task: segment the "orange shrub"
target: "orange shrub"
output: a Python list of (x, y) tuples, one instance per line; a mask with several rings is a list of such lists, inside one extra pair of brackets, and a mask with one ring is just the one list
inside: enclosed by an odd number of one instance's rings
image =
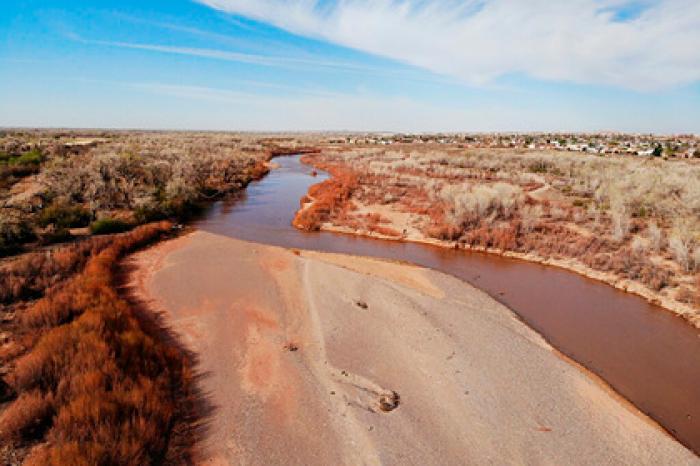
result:
[(358, 184), (357, 176), (350, 172), (336, 169), (332, 171), (333, 177), (319, 184), (314, 185), (309, 188), (308, 197), (313, 200), (312, 204), (305, 208), (302, 208), (296, 215), (292, 223), (295, 227), (302, 230), (311, 231), (318, 230), (322, 224), (330, 218), (333, 213), (341, 212), (348, 207), (348, 202), (353, 192), (356, 188)]
[(30, 299), (38, 297), (47, 289), (66, 279), (84, 266), (87, 260), (110, 244), (112, 237), (94, 237), (80, 243), (69, 245), (53, 251), (32, 253), (24, 255), (9, 262), (0, 269), (0, 303), (9, 303), (19, 299)]
[(402, 236), (400, 232), (393, 228), (380, 225), (375, 223), (376, 224), (369, 224), (367, 228), (370, 231), (382, 235), (392, 237), (400, 237)]
[(426, 231), (426, 234), (431, 237), (442, 240), (453, 241), (458, 240), (462, 235), (462, 229), (452, 224), (441, 223), (429, 226)]
[(494, 247), (503, 251), (514, 250), (516, 247), (516, 233), (517, 231), (515, 227), (511, 225), (507, 225), (499, 228), (493, 231), (493, 247)]
[(46, 419), (55, 412), (52, 422), (48, 422), (45, 448), (34, 449), (28, 461), (34, 464), (148, 464), (161, 459), (167, 448), (167, 440), (176, 420), (182, 391), (186, 391), (190, 378), (186, 359), (179, 350), (162, 341), (134, 313), (127, 303), (119, 297), (113, 288), (113, 267), (123, 254), (156, 239), (170, 230), (170, 224), (164, 222), (137, 228), (131, 232), (113, 237), (110, 245), (89, 259), (84, 270), (63, 286), (53, 289), (27, 312), (27, 322), (48, 329), (31, 351), (18, 360), (8, 381), (21, 395), (3, 415), (12, 421), (4, 424), (8, 435), (21, 436), (28, 440), (27, 419)]
[(251, 170), (250, 175), (252, 180), (259, 180), (269, 173), (270, 170), (268, 164), (265, 162), (256, 162)]
[(37, 390), (24, 392), (5, 409), (0, 416), (0, 438), (8, 439), (13, 437), (24, 436), (31, 437), (41, 433), (46, 426), (48, 420), (53, 413), (51, 397), (45, 395), (41, 392)]

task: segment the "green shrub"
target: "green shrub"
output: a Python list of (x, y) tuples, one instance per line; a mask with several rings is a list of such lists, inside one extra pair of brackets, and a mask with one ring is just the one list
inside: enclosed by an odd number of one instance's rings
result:
[(140, 207), (134, 210), (135, 217), (138, 223), (146, 223), (168, 219), (176, 219), (180, 221), (185, 221), (200, 213), (203, 209), (202, 204), (192, 201), (170, 200), (163, 200), (148, 206)]
[(15, 254), (19, 252), (23, 243), (26, 243), (36, 238), (31, 227), (26, 221), (0, 221), (0, 256)]
[(54, 203), (42, 211), (39, 218), (39, 225), (43, 227), (54, 224), (59, 229), (83, 227), (88, 226), (92, 218), (89, 211), (80, 206), (72, 206), (61, 203)]
[(634, 216), (639, 218), (643, 218), (647, 217), (650, 213), (648, 209), (644, 206), (639, 206), (636, 212), (634, 212)]
[(90, 226), (90, 230), (92, 234), (99, 235), (118, 233), (120, 233), (128, 230), (132, 227), (127, 223), (117, 219), (104, 218), (93, 222)]
[(6, 189), (11, 186), (20, 179), (37, 173), (41, 170), (39, 165), (7, 165), (0, 162), (0, 189)]
[(152, 206), (147, 206), (137, 207), (134, 211), (134, 215), (137, 223), (141, 224), (167, 219), (167, 214), (160, 209), (156, 205)]
[(166, 218), (174, 218), (182, 220), (186, 220), (202, 211), (202, 205), (192, 200), (182, 200), (174, 199), (163, 202), (162, 205), (163, 212), (166, 214)]
[(529, 171), (533, 173), (547, 173), (549, 170), (549, 165), (546, 161), (540, 160), (538, 160), (532, 163), (531, 163), (529, 167)]
[(18, 157), (13, 157), (9, 159), (9, 164), (20, 165), (39, 165), (43, 160), (43, 155), (39, 149), (34, 149), (25, 153)]
[(38, 149), (35, 149), (19, 156), (15, 156), (0, 151), (0, 188), (5, 188), (21, 178), (38, 173), (43, 156)]

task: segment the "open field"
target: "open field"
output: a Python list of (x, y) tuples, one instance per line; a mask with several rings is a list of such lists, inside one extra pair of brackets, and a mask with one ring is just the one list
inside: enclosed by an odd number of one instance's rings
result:
[(342, 148), (306, 156), (308, 163), (331, 172), (333, 178), (311, 189), (295, 221), (297, 227), (310, 230), (321, 229), (360, 233), (395, 239), (430, 242), (455, 247), (482, 249), (564, 267), (639, 294), (679, 314), (695, 325), (700, 325), (700, 163), (693, 161), (669, 161), (639, 157), (602, 157), (580, 153), (509, 150), (466, 149), (407, 145), (389, 149), (371, 148)]
[(137, 294), (173, 328), (188, 349), (198, 354), (201, 389), (213, 409), (198, 459), (200, 464), (478, 464), (492, 463), (617, 464), (697, 464), (697, 458), (599, 381), (563, 357), (505, 308), (483, 293), (454, 278), (422, 268), (372, 259), (284, 249), (249, 243), (204, 232), (196, 232), (136, 254), (130, 264), (135, 267), (132, 284)]

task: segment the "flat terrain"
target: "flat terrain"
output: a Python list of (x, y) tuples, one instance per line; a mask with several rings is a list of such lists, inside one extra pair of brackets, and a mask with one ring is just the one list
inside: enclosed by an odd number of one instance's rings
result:
[(698, 464), (700, 460), (600, 382), (566, 360), (508, 310), (483, 293), (454, 278), (422, 268), (363, 258), (295, 251), (249, 243), (198, 231), (133, 256), (135, 291), (156, 310), (163, 311), (164, 319), (198, 357), (202, 390), (214, 407), (201, 456), (201, 464)]
[(388, 149), (344, 147), (307, 156), (302, 160), (331, 173), (332, 179), (311, 188), (294, 225), (305, 230), (337, 231), (504, 253), (528, 260), (562, 267), (634, 293), (675, 313), (700, 329), (700, 166), (695, 161), (679, 160), (672, 161), (641, 157), (601, 157), (593, 154), (538, 151), (465, 149), (408, 145)]

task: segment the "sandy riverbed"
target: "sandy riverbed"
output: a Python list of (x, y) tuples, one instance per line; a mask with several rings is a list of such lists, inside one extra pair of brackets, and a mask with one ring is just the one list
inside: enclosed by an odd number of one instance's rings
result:
[(592, 376), (567, 361), (504, 307), (483, 293), (454, 278), (414, 266), (339, 255), (294, 251), (244, 242), (199, 231), (162, 244), (132, 257), (136, 270), (131, 278), (139, 296), (162, 314), (188, 348), (198, 355), (204, 393), (215, 408), (202, 450), (201, 464), (700, 464), (698, 458)]

